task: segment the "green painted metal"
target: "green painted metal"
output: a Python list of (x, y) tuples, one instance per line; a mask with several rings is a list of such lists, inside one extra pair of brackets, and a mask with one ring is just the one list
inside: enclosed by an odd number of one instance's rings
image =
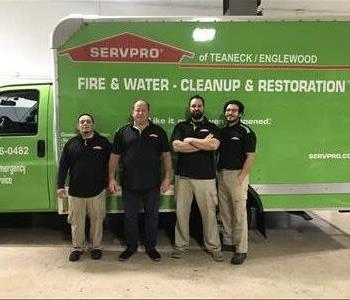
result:
[[(129, 121), (132, 103), (139, 98), (150, 101), (152, 120), (163, 127), (170, 137), (173, 128), (178, 121), (184, 119), (189, 98), (196, 93), (206, 98), (206, 115), (220, 126), (224, 124), (222, 110), (225, 101), (233, 98), (241, 100), (246, 106), (244, 121), (253, 128), (258, 137), (257, 158), (251, 176), (251, 183), (257, 185), (287, 184), (291, 187), (302, 184), (322, 184), (324, 189), (308, 194), (291, 194), (287, 191), (277, 195), (261, 193), (264, 210), (336, 209), (350, 208), (350, 189), (333, 193), (326, 193), (327, 185), (337, 183), (350, 184), (350, 142), (346, 135), (350, 124), (350, 103), (349, 99), (350, 79), (350, 43), (347, 38), (350, 27), (350, 21), (316, 21), (226, 22), (122, 21), (87, 21), (57, 52), (57, 119), (54, 118), (54, 107), (50, 85), (6, 87), (0, 90), (33, 88), (40, 90), (39, 131), (36, 136), (0, 136), (2, 149), (28, 146), (30, 155), (1, 155), (1, 166), (26, 165), (26, 174), (16, 173), (12, 174), (13, 185), (0, 184), (0, 211), (35, 211), (56, 210), (56, 143), (54, 133), (58, 136), (58, 152), (69, 138), (74, 136), (77, 116), (84, 112), (93, 113), (97, 129), (111, 141), (117, 128)], [(110, 38), (118, 40), (125, 33), (130, 34), (132, 42), (113, 49), (101, 50), (100, 56), (120, 56), (118, 61), (75, 61), (67, 52), (96, 43)], [(126, 48), (136, 48), (146, 44), (145, 39), (158, 49), (171, 48), (181, 52), (180, 58), (165, 63), (143, 57), (143, 62), (133, 62)], [(197, 28), (203, 34), (203, 29), (215, 30), (215, 36), (211, 41), (201, 42), (194, 40), (194, 33)], [(107, 209), (113, 213), (122, 210), (120, 197), (108, 196)], [(37, 139), (45, 139), (47, 154), (42, 160), (36, 156)], [(162, 211), (174, 210), (173, 196), (163, 196), (161, 206)], [(95, 88), (90, 82), (100, 80), (100, 88)], [(2, 169), (1, 177), (9, 177), (7, 169)], [(120, 61), (123, 54), (127, 61)]]
[[(60, 50), (58, 57), (58, 71), (60, 83), (60, 118), (63, 143), (67, 133), (73, 133), (76, 117), (79, 113), (86, 111), (94, 113), (98, 130), (112, 140), (115, 130), (127, 121), (133, 101), (140, 98), (147, 99), (151, 104), (151, 113), (154, 121), (164, 127), (169, 135), (177, 121), (184, 118), (189, 97), (198, 93), (206, 99), (206, 114), (222, 126), (222, 108), (225, 101), (232, 98), (241, 99), (246, 105), (245, 119), (258, 135), (257, 159), (250, 179), (253, 184), (268, 184), (349, 183), (350, 167), (350, 142), (345, 136), (350, 124), (349, 82), (350, 78), (350, 44), (345, 37), (350, 28), (350, 23), (346, 21), (328, 22), (311, 21), (305, 22), (139, 22), (129, 22), (97, 22), (85, 24)], [(78, 62), (62, 51), (97, 42), (124, 33), (128, 33), (175, 47), (193, 53), (193, 57), (185, 56), (178, 63)], [(350, 198), (348, 194), (317, 195), (261, 195), (265, 209), (332, 208), (350, 207)], [(124, 81), (132, 78), (148, 78), (165, 79), (169, 86), (164, 90), (160, 90), (155, 86), (144, 89), (140, 86), (128, 90)], [(79, 77), (92, 78), (103, 78), (104, 88), (95, 90), (85, 86), (78, 88)], [(199, 42), (194, 40), (193, 35), (196, 28), (216, 30), (215, 38), (211, 41)], [(216, 80), (239, 82), (240, 86), (229, 91), (213, 87)], [(117, 90), (113, 84), (117, 77), (119, 85)]]
[[(49, 191), (49, 173), (52, 175), (55, 170), (52, 154), (53, 148), (51, 136), (48, 140), (48, 136), (52, 135), (52, 126), (48, 126), (48, 113), (51, 112), (50, 119), (52, 121), (52, 110), (48, 108), (52, 103), (51, 85), (26, 85), (22, 86), (10, 86), (1, 88), (0, 93), (17, 90), (37, 90), (39, 93), (39, 105), (38, 132), (34, 135), (17, 135), (1, 136), (0, 152), (1, 158), (0, 175), (1, 179), (0, 190), (0, 212), (43, 211), (55, 210), (55, 206), (52, 196)], [(45, 151), (46, 153), (44, 157), (38, 157), (37, 152), (37, 144), (39, 140), (45, 141)]]

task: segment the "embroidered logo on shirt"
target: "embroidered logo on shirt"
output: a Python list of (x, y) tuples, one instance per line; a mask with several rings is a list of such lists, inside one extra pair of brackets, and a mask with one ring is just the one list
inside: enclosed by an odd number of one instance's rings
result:
[(94, 146), (93, 149), (97, 150), (101, 150), (104, 149), (100, 146)]
[(241, 140), (237, 137), (231, 137), (231, 140)]
[(209, 132), (209, 130), (207, 129), (202, 129), (198, 132)]
[(149, 137), (159, 138), (157, 137), (160, 137), (156, 134), (150, 134)]

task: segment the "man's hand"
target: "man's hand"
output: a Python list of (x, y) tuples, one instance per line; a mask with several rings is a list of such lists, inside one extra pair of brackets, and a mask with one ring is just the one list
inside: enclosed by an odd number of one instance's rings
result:
[(191, 137), (187, 137), (182, 141), (189, 144), (191, 144), (191, 143), (193, 140), (193, 138)]
[(238, 179), (241, 184), (243, 183), (247, 175), (249, 175), (250, 170), (253, 163), (255, 159), (255, 153), (251, 152), (247, 152), (246, 154), (247, 156), (245, 160), (241, 171), (238, 176)]
[(116, 179), (111, 179), (110, 181), (109, 179), (109, 184), (108, 188), (109, 192), (113, 194), (121, 191), (121, 187), (120, 186)]
[(57, 189), (57, 194), (58, 198), (62, 198), (66, 197), (66, 193), (64, 188), (61, 188)]
[(202, 138), (200, 138), (188, 137), (183, 140), (184, 143), (190, 145), (199, 151), (203, 150), (206, 151), (216, 151), (218, 148), (220, 144), (220, 142), (217, 138), (216, 139), (212, 133), (209, 133), (206, 137)]
[(161, 185), (160, 189), (162, 193), (164, 193), (169, 190), (171, 182), (169, 178), (164, 178), (161, 184)]
[(244, 180), (246, 176), (245, 174), (242, 174), (242, 171), (238, 176), (238, 180), (240, 184), (243, 184)]

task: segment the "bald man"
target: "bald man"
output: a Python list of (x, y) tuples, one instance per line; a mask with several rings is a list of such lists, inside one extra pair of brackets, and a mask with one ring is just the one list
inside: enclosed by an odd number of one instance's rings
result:
[[(144, 244), (146, 253), (152, 260), (157, 261), (161, 260), (161, 256), (156, 249), (158, 222), (158, 214), (160, 198), (160, 191), (164, 192), (168, 190), (170, 185), (170, 177), (172, 168), (169, 144), (167, 136), (164, 130), (159, 126), (152, 123), (149, 119), (150, 106), (148, 102), (144, 100), (138, 100), (133, 105), (131, 113), (133, 121), (120, 128), (117, 132), (114, 139), (109, 165), (109, 189), (113, 194), (122, 188), (122, 197), (125, 213), (125, 219), (124, 226), (127, 248), (119, 256), (119, 261), (126, 261), (137, 251), (139, 235), (138, 222), (138, 215), (141, 203), (143, 204), (145, 221), (145, 225)], [(122, 175), (121, 186), (116, 178), (117, 173), (120, 165), (122, 166)], [(164, 168), (163, 180), (161, 180), (161, 161), (163, 162)]]

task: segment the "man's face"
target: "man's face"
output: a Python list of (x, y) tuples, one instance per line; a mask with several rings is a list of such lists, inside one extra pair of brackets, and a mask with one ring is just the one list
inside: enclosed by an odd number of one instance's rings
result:
[(233, 104), (229, 104), (226, 109), (225, 113), (225, 117), (227, 121), (227, 122), (232, 123), (236, 123), (239, 119), (241, 117), (241, 113), (239, 111), (239, 107), (237, 105)]
[(81, 134), (87, 135), (93, 132), (93, 125), (94, 125), (92, 120), (90, 116), (84, 115), (80, 117), (78, 121), (78, 129)]
[(149, 121), (148, 120), (149, 116), (149, 112), (147, 104), (143, 101), (137, 101), (134, 105), (133, 111), (132, 112), (132, 116), (134, 120), (135, 124), (144, 124)]
[(195, 98), (191, 100), (189, 108), (191, 115), (194, 120), (200, 120), (202, 117), (204, 113), (204, 108), (203, 103), (201, 99), (200, 99)]

